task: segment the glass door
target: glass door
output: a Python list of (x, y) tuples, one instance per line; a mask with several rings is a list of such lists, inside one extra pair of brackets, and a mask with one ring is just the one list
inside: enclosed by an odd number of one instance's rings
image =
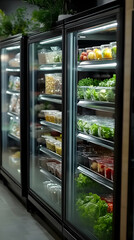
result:
[(16, 45), (9, 47), (2, 48), (1, 53), (1, 101), (2, 117), (1, 115), (2, 121), (2, 167), (13, 177), (20, 183), (21, 181), (21, 174), (20, 161), (21, 161), (20, 157), (21, 149), (20, 145), (21, 141), (20, 130), (20, 46), (21, 45), (17, 44)]
[(116, 59), (117, 49), (117, 20), (111, 21), (88, 28), (77, 30), (74, 32), (68, 31), (67, 36), (68, 57), (67, 68), (68, 106), (67, 111), (67, 126), (69, 133), (67, 136), (67, 163), (66, 180), (67, 178), (66, 200), (67, 204), (66, 209), (66, 218), (68, 222), (75, 227), (77, 233), (82, 233), (85, 239), (112, 240), (113, 212), (113, 201), (114, 179), (115, 151), (114, 153), (115, 125), (115, 109), (116, 87), (116, 73), (117, 63)]
[(62, 183), (62, 36), (55, 37), (39, 41), (35, 43), (31, 43), (29, 52), (30, 58), (30, 189), (44, 201), (47, 205), (55, 210), (59, 214), (61, 214), (61, 199), (62, 191), (61, 193)]

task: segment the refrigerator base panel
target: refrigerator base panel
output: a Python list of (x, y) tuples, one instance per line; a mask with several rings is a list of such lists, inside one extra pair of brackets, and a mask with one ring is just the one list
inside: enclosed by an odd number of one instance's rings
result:
[(19, 186), (17, 182), (16, 182), (6, 173), (4, 169), (1, 169), (1, 177), (4, 184), (8, 187), (9, 187), (9, 188), (19, 199), (25, 206), (27, 205), (27, 201), (26, 197), (23, 197), (22, 194), (22, 190), (21, 186)]
[(34, 194), (30, 192), (28, 195), (28, 200), (30, 205), (31, 202), (34, 206), (35, 208), (36, 206), (37, 210), (43, 214), (46, 219), (47, 217), (47, 219), (57, 230), (61, 235), (62, 231), (62, 223), (60, 223), (57, 219), (56, 220), (57, 216), (53, 217), (55, 216), (52, 216), (52, 214), (48, 212), (45, 208), (45, 206), (43, 207), (36, 196), (31, 196)]

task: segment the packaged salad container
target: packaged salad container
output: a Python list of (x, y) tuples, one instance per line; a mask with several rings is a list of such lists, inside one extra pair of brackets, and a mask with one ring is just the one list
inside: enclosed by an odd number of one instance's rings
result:
[(94, 49), (93, 50), (95, 54), (95, 60), (102, 60), (102, 54), (101, 47), (100, 46), (96, 46), (92, 48)]
[(61, 142), (57, 140), (57, 142), (55, 144), (55, 150), (58, 155), (62, 156), (62, 142)]
[(111, 46), (110, 44), (104, 44), (106, 45), (101, 45), (102, 57), (102, 59), (112, 59), (112, 55)]
[(115, 59), (116, 58), (117, 48), (117, 43), (115, 42), (111, 42), (110, 45), (111, 46), (112, 58)]

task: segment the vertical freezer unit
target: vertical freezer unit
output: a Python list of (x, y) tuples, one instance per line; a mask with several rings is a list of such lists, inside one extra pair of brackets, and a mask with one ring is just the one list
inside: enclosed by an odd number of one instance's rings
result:
[(100, 14), (81, 20), (66, 24), (66, 62), (66, 81), (65, 85), (66, 93), (66, 101), (67, 103), (65, 111), (66, 118), (65, 129), (66, 143), (64, 147), (65, 149), (66, 164), (65, 175), (66, 182), (65, 187), (65, 197), (66, 201), (64, 206), (66, 210), (64, 217), (66, 220), (66, 230), (64, 229), (65, 236), (68, 236), (68, 230), (76, 234), (76, 238), (100, 240), (109, 239), (119, 239), (120, 192), (121, 148), (122, 122), (122, 91), (123, 87), (122, 76), (123, 42), (121, 42), (122, 36), (122, 26), (120, 16), (118, 10)]
[(28, 198), (37, 208), (43, 206), (42, 212), (47, 209), (47, 212), (51, 212), (51, 216), (56, 216), (57, 220), (61, 218), (62, 210), (62, 126), (62, 56), (62, 31), (50, 32), (52, 33), (41, 34), (30, 38), (29, 41), (29, 104), (30, 114), (29, 123), (30, 127), (29, 131), (30, 133), (29, 140), (30, 146), (29, 150), (30, 156), (29, 155), (30, 161), (29, 195)]
[(12, 186), (18, 194), (22, 196), (26, 196), (27, 187), (26, 183), (27, 179), (27, 171), (26, 150), (27, 152), (26, 143), (26, 126), (27, 122), (26, 115), (26, 95), (24, 98), (24, 94), (26, 94), (26, 90), (27, 78), (26, 80), (27, 72), (27, 41), (26, 37), (19, 36), (7, 39), (1, 42), (1, 155), (2, 163), (1, 169), (2, 169), (1, 173)]

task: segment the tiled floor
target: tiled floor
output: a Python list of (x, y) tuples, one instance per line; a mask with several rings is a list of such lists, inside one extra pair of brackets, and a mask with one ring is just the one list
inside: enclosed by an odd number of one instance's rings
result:
[(52, 227), (45, 224), (45, 227), (40, 224), (35, 218), (33, 218), (31, 214), (27, 212), (25, 208), (8, 188), (0, 181), (0, 240), (60, 240), (60, 239), (51, 228)]

